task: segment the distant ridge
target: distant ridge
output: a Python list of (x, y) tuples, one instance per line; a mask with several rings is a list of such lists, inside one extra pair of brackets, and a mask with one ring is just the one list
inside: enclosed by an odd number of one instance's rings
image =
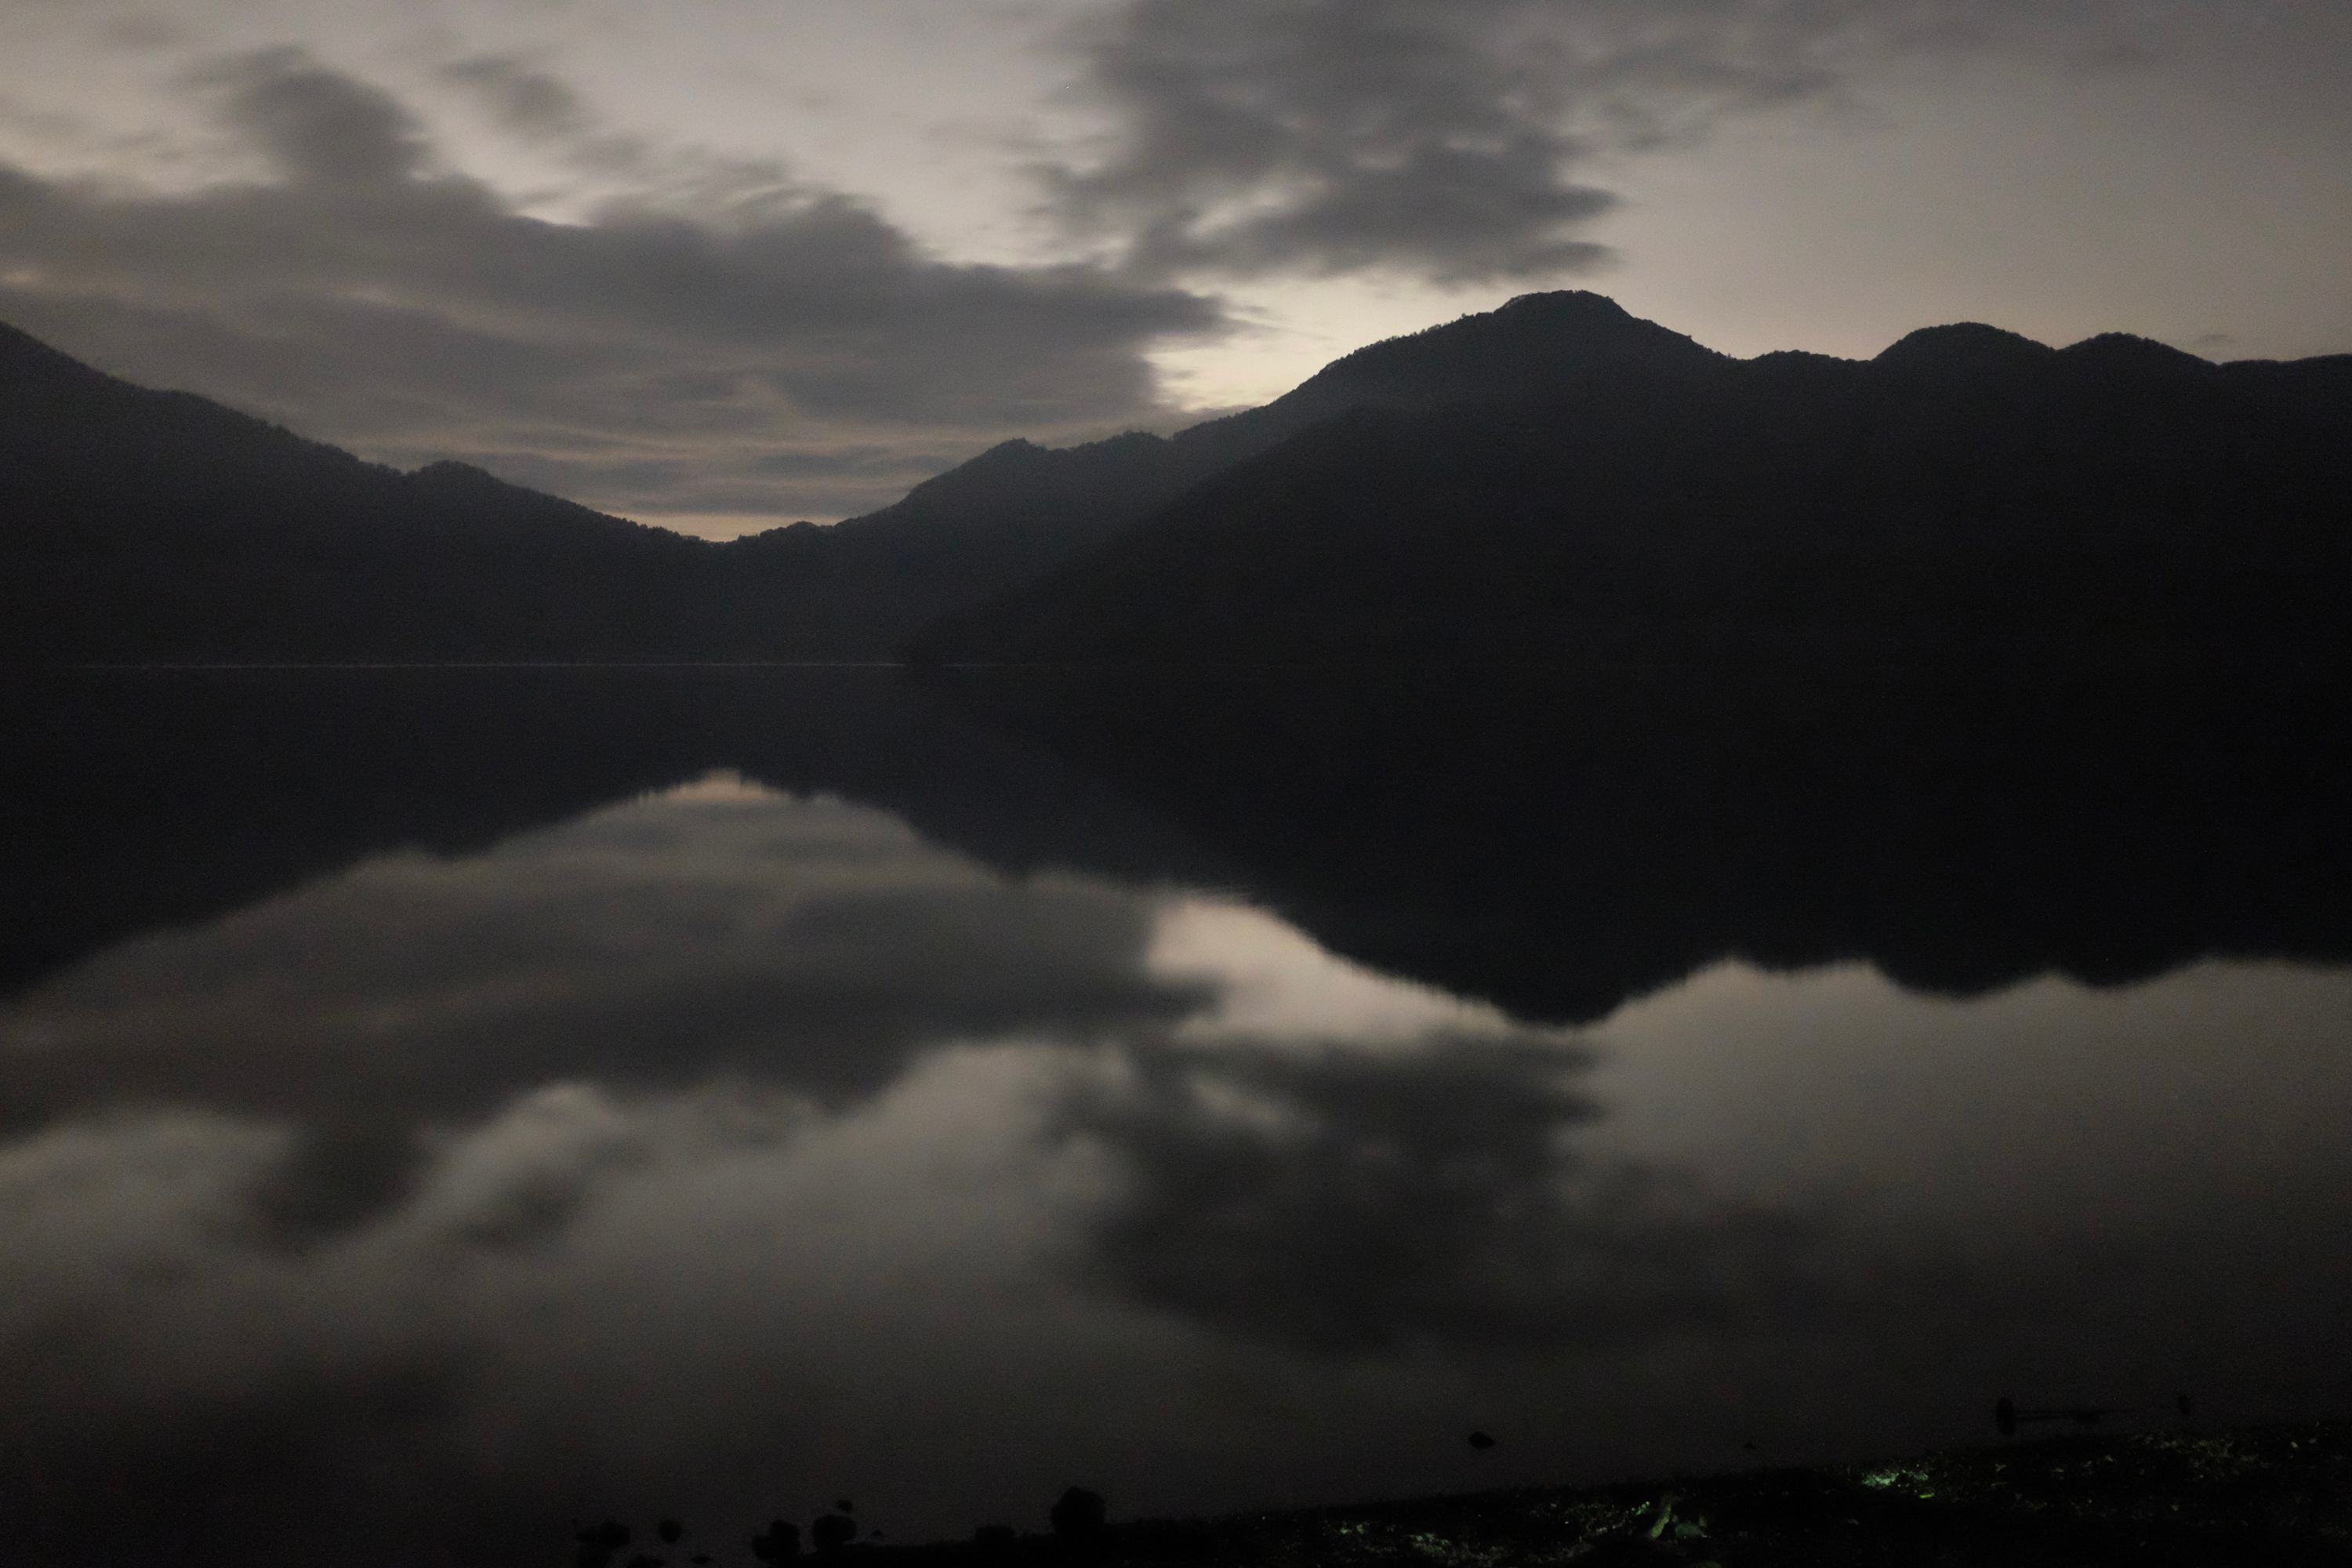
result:
[(1501, 400), (1538, 395), (1584, 377), (1614, 373), (1703, 374), (1734, 362), (1685, 335), (1633, 315), (1605, 295), (1579, 290), (1519, 295), (1496, 310), (1370, 345), (1342, 357), (1305, 384), (1308, 388), (1328, 381), (1360, 392), (1375, 388), (1390, 392), (1398, 403), (1426, 407), (1442, 402)]
[(1359, 395), (1331, 384), (1165, 438), (1138, 432), (1059, 451), (1010, 440), (919, 486), (895, 505), (829, 528), (799, 523), (719, 545), (625, 521), (448, 461), (404, 475), (190, 394), (146, 389), (108, 375), (0, 323), (0, 662), (259, 660), (884, 658), (925, 625), (1084, 554), (1212, 475), (1355, 403)]
[(1525, 296), (1491, 313), (1358, 352), (1308, 382), (1350, 385), (1353, 405), (1207, 483), (1097, 552), (919, 637), (911, 649), (924, 662), (1343, 663), (1366, 659), (1673, 662), (1800, 658), (2043, 668), (2223, 662), (2339, 666), (2352, 645), (2339, 606), (2352, 592), (2352, 358), (2219, 365), (2149, 341), (2109, 333), (2062, 350), (1976, 322), (1923, 329), (1864, 363), (1793, 353), (1734, 361), (1586, 293)]
[(2011, 370), (2037, 364), (2056, 353), (2052, 347), (2017, 333), (1981, 323), (1969, 322), (1916, 330), (1881, 352), (1872, 363), (1884, 367), (1946, 374)]
[(2352, 426), (2352, 358), (2222, 365), (2115, 333), (2060, 350), (1973, 322), (1923, 329), (1864, 363), (1793, 353), (1735, 361), (1588, 291), (1543, 293), (1345, 355), (1276, 401), (1163, 437), (1137, 432), (1062, 450), (1005, 441), (866, 517), (713, 543), (615, 519), (453, 462), (401, 474), (190, 395), (137, 388), (0, 326), (0, 661), (885, 658), (1080, 661), (1700, 658), (1864, 649), (1874, 658), (2339, 658)]
[(789, 587), (780, 614), (846, 640), (865, 627), (890, 649), (932, 620), (1029, 580), (1111, 541), (1199, 484), (1341, 415), (1359, 409), (1428, 410), (1454, 405), (1517, 401), (1624, 371), (1696, 374), (1728, 361), (1684, 336), (1635, 318), (1597, 293), (1526, 295), (1496, 311), (1354, 351), (1268, 405), (1205, 422), (1166, 438), (1138, 431), (1062, 450), (1011, 439), (919, 486), (897, 504), (824, 531), (809, 525), (774, 531), (740, 542), (745, 557), (824, 564), (804, 591)]

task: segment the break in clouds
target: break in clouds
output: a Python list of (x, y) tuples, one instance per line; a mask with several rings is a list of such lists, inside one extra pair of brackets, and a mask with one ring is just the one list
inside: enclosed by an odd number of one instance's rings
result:
[(449, 47), (437, 78), (509, 138), (604, 194), (599, 205), (555, 222), (468, 167), (421, 110), (300, 40), (230, 56), (206, 52), (201, 12), (131, 41), (183, 61), (174, 89), (203, 109), (241, 174), (189, 188), (159, 188), (133, 155), (97, 183), (0, 165), (0, 316), (119, 374), (199, 391), (404, 467), (454, 457), (606, 509), (650, 518), (840, 516), (887, 503), (913, 482), (1012, 435), (1053, 441), (1181, 419), (1161, 397), (1150, 356), (1234, 329), (1218, 289), (1244, 278), (1382, 274), (1417, 285), (1541, 287), (1611, 259), (1594, 226), (1618, 199), (1610, 182), (1628, 153), (1696, 140), (1737, 118), (1795, 103), (1864, 97), (1869, 68), (1899, 53), (2005, 48), (2061, 59), (2114, 58), (2126, 46), (2101, 0), (2053, 5), (1937, 0), (1129, 0), (1077, 8), (1051, 44), (1095, 130), (1032, 158), (1037, 262), (980, 266), (930, 250), (865, 197), (803, 178), (787, 146), (756, 158), (669, 143), (619, 125), (535, 57)]

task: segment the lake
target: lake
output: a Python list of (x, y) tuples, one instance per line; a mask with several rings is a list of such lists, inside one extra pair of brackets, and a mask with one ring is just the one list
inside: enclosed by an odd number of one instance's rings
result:
[(567, 1562), (574, 1521), (675, 1514), (723, 1563), (770, 1517), (806, 1521), (841, 1498), (892, 1542), (1042, 1524), (1063, 1487), (1094, 1487), (1120, 1519), (1833, 1458), (1992, 1439), (1992, 1401), (2125, 1407), (2118, 1423), (2305, 1416), (2351, 1409), (2352, 840), (2333, 692), (1738, 682), (1447, 674), (1315, 686), (1245, 670), (1179, 682), (856, 669), (89, 672), (7, 684), (0, 1037), (0, 1519), (11, 1562)]

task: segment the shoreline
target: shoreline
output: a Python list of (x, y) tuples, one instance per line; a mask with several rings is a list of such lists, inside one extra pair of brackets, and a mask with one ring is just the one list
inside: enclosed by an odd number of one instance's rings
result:
[(1038, 1534), (924, 1544), (861, 1544), (830, 1555), (909, 1565), (1068, 1562), (1302, 1568), (1308, 1564), (1423, 1564), (1442, 1568), (1562, 1563), (1795, 1568), (1799, 1565), (2041, 1564), (2315, 1564), (2352, 1563), (2352, 1420), (2063, 1436), (1934, 1452), (1883, 1465), (1778, 1468), (1588, 1487), (1549, 1487), (1190, 1520), (1120, 1521), (1083, 1538)]

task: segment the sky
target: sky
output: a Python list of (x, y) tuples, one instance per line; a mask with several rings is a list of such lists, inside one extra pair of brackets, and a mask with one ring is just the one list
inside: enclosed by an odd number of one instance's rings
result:
[(1800, 348), (1864, 357), (1920, 325), (1982, 319), (2054, 342), (2127, 330), (2219, 359), (2352, 353), (2352, 5), (2341, 0), (0, 0), (0, 318), (117, 375), (197, 392), (403, 468), (451, 458), (623, 514), (714, 536), (871, 510), (928, 476), (1014, 436), (1057, 445), (1268, 400), (1348, 350), (1545, 288), (1589, 287), (1728, 353)]

